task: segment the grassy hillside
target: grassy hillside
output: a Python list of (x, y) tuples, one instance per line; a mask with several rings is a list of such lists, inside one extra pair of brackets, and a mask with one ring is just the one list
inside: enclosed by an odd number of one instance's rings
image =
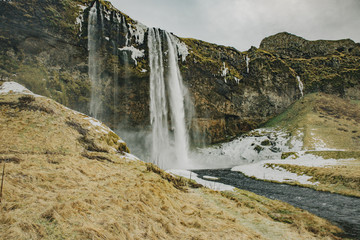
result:
[(129, 154), (125, 143), (108, 128), (95, 120), (84, 115), (66, 108), (50, 99), (28, 95), (9, 94), (0, 96), (0, 166), (5, 165), (4, 187), (0, 205), (0, 239), (338, 239), (334, 234), (340, 233), (339, 229), (328, 222), (313, 215), (284, 203), (267, 199), (245, 191), (226, 192), (222, 193), (203, 188), (185, 179), (174, 177), (151, 165), (137, 160)]
[[(351, 195), (360, 196), (360, 106), (358, 102), (346, 100), (335, 96), (321, 93), (313, 93), (306, 96), (294, 104), (284, 113), (268, 122), (266, 126), (284, 128), (292, 133), (292, 135), (302, 139), (303, 143), (303, 149), (314, 155), (320, 156), (326, 159), (346, 159), (341, 161), (340, 160), (338, 165), (323, 167), (312, 167), (288, 165), (278, 165), (292, 172), (313, 176), (313, 182), (318, 181), (320, 184), (314, 187), (319, 190), (326, 190)], [(296, 156), (296, 153), (284, 153), (284, 157), (291, 155)]]

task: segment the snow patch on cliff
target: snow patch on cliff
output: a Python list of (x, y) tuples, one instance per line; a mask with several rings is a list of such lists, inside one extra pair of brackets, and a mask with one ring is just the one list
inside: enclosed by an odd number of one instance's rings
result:
[(129, 25), (129, 30), (131, 37), (135, 36), (135, 42), (140, 45), (144, 43), (145, 35), (145, 34), (148, 29), (145, 25), (139, 22), (135, 22), (135, 24), (131, 25)]
[(173, 36), (174, 40), (175, 39), (178, 55), (182, 57), (181, 58), (183, 62), (185, 61), (187, 56), (189, 55), (189, 51), (187, 45), (183, 42), (178, 39), (178, 38)]
[(126, 46), (122, 48), (119, 48), (120, 51), (130, 51), (131, 53), (131, 57), (134, 61), (136, 66), (137, 64), (137, 58), (141, 58), (145, 56), (144, 50), (140, 50), (136, 48), (133, 46)]
[(82, 24), (84, 20), (84, 15), (83, 17), (84, 11), (87, 7), (88, 6), (79, 5), (78, 6), (80, 9), (79, 14), (76, 19), (75, 24), (78, 25), (79, 25), (79, 31), (82, 32)]

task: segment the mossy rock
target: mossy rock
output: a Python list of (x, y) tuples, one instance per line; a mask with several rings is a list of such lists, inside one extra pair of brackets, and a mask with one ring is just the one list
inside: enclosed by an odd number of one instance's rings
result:
[(281, 159), (286, 159), (290, 157), (292, 158), (290, 159), (295, 159), (299, 158), (299, 154), (296, 152), (283, 152), (281, 156)]
[(268, 139), (265, 140), (261, 142), (261, 146), (270, 146), (271, 145), (271, 141)]

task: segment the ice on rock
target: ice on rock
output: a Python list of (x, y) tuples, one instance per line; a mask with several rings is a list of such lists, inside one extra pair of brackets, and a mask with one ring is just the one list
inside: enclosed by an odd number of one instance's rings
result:
[(135, 64), (136, 66), (137, 64), (137, 58), (141, 58), (145, 56), (144, 50), (140, 50), (136, 48), (133, 46), (126, 46), (122, 48), (119, 48), (120, 51), (131, 51), (131, 58), (134, 60)]
[(87, 7), (88, 6), (78, 5), (80, 9), (80, 11), (75, 23), (75, 24), (80, 26), (79, 27), (80, 32), (82, 32), (82, 24), (84, 20), (84, 16), (83, 15), (84, 11)]
[(135, 37), (135, 42), (140, 45), (144, 43), (145, 35), (148, 29), (145, 25), (139, 22), (137, 22), (133, 25), (130, 25), (128, 29), (129, 29), (130, 35), (131, 37)]
[(181, 60), (184, 62), (185, 61), (187, 56), (189, 55), (189, 51), (187, 45), (178, 38), (173, 35), (171, 35), (171, 36), (173, 40), (176, 44), (177, 51), (179, 56), (181, 56)]

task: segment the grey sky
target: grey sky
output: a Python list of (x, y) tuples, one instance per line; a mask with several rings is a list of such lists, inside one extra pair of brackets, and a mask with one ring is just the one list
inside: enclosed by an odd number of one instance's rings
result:
[(242, 51), (254, 46), (258, 47), (262, 38), (284, 31), (298, 35), (310, 40), (323, 39), (333, 40), (338, 39), (349, 38), (360, 43), (360, 0), (110, 0), (116, 8), (137, 20), (150, 27), (159, 27), (171, 32), (180, 37), (191, 37), (218, 44), (234, 47)]

